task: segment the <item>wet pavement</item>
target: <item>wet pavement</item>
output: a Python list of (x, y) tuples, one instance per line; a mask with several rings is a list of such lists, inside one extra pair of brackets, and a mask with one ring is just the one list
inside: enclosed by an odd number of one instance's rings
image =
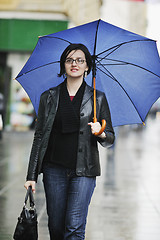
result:
[[(117, 130), (117, 139), (114, 148), (106, 149), (100, 147), (101, 162), (102, 170), (102, 176), (97, 178), (97, 186), (93, 196), (89, 211), (86, 233), (86, 240), (160, 240), (160, 147), (160, 119), (154, 119), (148, 118), (146, 126), (142, 129), (128, 126), (122, 127)], [(15, 226), (17, 222), (17, 218), (23, 206), (25, 192), (24, 185), (29, 155), (33, 136), (33, 131), (27, 132), (3, 132), (3, 138), (0, 142), (0, 240), (11, 240)], [(49, 240), (47, 225), (47, 218), (45, 208), (45, 203), (42, 182), (42, 176), (40, 176), (35, 197), (39, 223), (39, 240)]]

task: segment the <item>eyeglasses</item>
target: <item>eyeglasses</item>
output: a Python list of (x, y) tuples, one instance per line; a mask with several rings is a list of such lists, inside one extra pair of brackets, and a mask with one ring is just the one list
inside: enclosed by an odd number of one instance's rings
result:
[(77, 65), (79, 65), (83, 64), (86, 60), (84, 60), (80, 58), (75, 59), (69, 58), (68, 57), (65, 61), (66, 64), (73, 64), (74, 61)]

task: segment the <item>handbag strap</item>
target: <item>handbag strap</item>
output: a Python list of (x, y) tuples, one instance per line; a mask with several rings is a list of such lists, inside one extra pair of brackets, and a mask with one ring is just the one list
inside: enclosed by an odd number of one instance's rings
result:
[(28, 199), (29, 196), (30, 207), (34, 207), (35, 205), (33, 194), (31, 185), (30, 187), (29, 185), (25, 198), (24, 206), (25, 205), (26, 206)]

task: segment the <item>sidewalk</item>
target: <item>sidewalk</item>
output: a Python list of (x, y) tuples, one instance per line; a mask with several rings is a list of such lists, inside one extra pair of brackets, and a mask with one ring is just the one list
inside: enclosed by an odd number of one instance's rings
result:
[[(86, 234), (86, 240), (160, 240), (160, 189), (159, 185), (160, 179), (160, 121), (148, 119), (147, 125), (143, 130), (137, 131), (134, 130), (130, 131), (130, 127), (121, 127), (117, 139), (114, 151), (111, 149), (100, 148), (102, 172), (102, 176), (97, 178), (97, 186), (93, 196), (92, 201), (90, 206)], [(4, 132), (2, 141), (0, 141), (0, 167), (1, 171), (0, 178), (0, 240), (11, 240), (15, 226), (17, 222), (17, 218), (23, 206), (24, 197), (26, 192), (23, 187), (25, 180), (26, 173), (29, 155), (33, 137), (33, 132), (18, 133), (16, 132)], [(36, 204), (38, 213), (39, 227), (39, 240), (49, 240), (47, 225), (47, 218), (45, 208), (45, 203), (41, 176), (38, 181), (36, 195)]]

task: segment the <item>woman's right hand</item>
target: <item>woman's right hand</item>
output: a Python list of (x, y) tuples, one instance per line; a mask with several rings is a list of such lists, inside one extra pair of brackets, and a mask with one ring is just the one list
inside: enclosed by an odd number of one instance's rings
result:
[(28, 187), (31, 186), (32, 188), (32, 192), (35, 193), (35, 188), (36, 182), (34, 181), (27, 181), (24, 185), (24, 186), (28, 191)]

